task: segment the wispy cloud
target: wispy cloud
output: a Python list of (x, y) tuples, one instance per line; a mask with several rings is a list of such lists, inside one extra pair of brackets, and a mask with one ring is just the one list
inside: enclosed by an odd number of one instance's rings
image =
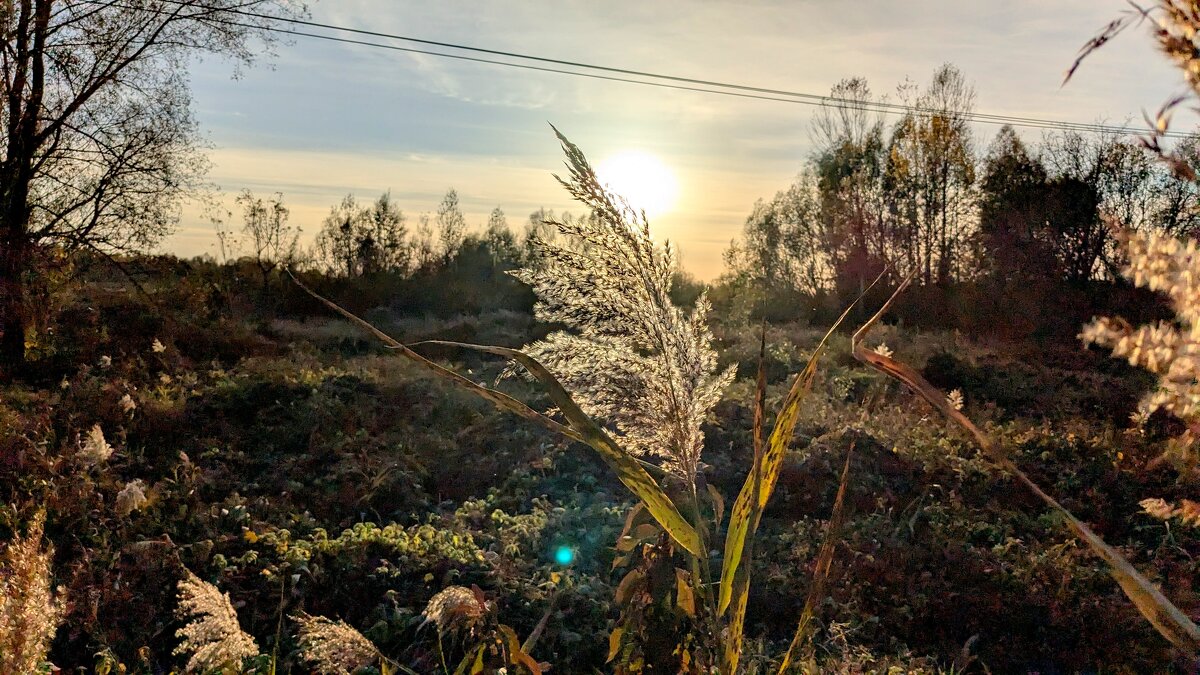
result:
[[(549, 173), (561, 169), (561, 157), (546, 122), (555, 123), (596, 160), (629, 147), (654, 153), (680, 174), (680, 209), (661, 218), (659, 232), (679, 242), (690, 268), (704, 278), (719, 273), (724, 244), (737, 235), (755, 200), (785, 187), (808, 156), (810, 107), (645, 87), (476, 64), (300, 38), (279, 50), (274, 69), (255, 68), (230, 81), (228, 65), (208, 61), (197, 68), (194, 80), (198, 114), (216, 146), (214, 180), (229, 190), (281, 191), (310, 235), (331, 206), (349, 191), (368, 199), (389, 188), (408, 212), (432, 211), (447, 187), (457, 188), (472, 218), (480, 223), (493, 206), (503, 206), (514, 223), (539, 206), (570, 208)], [(1062, 75), (1081, 43), (1126, 6), (1120, 1), (964, 3), (951, 0), (845, 3), (810, 0), (753, 0), (739, 3), (629, 0), (486, 3), (450, 0), (434, 3), (397, 3), (386, 0), (340, 0), (313, 5), (316, 20), (379, 31), (586, 62), (821, 94), (842, 77), (865, 76), (878, 94), (891, 94), (905, 77), (921, 84), (940, 63), (954, 62), (976, 83), (980, 110), (1081, 121), (1139, 119), (1179, 89), (1178, 75), (1154, 53), (1144, 34), (1132, 31), (1093, 56), (1068, 87), (1060, 87)], [(184, 254), (201, 252), (211, 227), (190, 210), (171, 245)], [(997, 128), (980, 125), (978, 146), (985, 147)]]

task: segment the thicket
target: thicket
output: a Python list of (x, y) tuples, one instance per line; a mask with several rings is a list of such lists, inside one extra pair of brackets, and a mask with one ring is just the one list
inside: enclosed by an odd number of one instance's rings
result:
[[(726, 254), (727, 268), (713, 299), (749, 313), (761, 305), (771, 318), (807, 319), (825, 325), (882, 272), (888, 289), (913, 274), (918, 288), (893, 309), (909, 325), (961, 329), (973, 334), (1017, 338), (1072, 340), (1080, 324), (1094, 314), (1133, 311), (1158, 301), (1120, 282), (1122, 256), (1106, 216), (1134, 229), (1177, 237), (1194, 235), (1200, 222), (1200, 190), (1194, 177), (1180, 176), (1171, 164), (1158, 161), (1138, 138), (1111, 133), (1047, 132), (1033, 144), (1005, 125), (985, 148), (964, 115), (973, 109), (974, 89), (963, 73), (949, 64), (937, 70), (923, 90), (908, 82), (898, 88), (898, 97), (919, 109), (891, 123), (869, 104), (877, 98), (863, 78), (843, 80), (829, 94), (844, 106), (819, 110), (810, 128), (816, 150), (794, 182), (770, 200), (760, 201)], [(1181, 162), (1195, 161), (1198, 141), (1189, 137), (1171, 151)], [(771, 302), (755, 304), (764, 292)]]

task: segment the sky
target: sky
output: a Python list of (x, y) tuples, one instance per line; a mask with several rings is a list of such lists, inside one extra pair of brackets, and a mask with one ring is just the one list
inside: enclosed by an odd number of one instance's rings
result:
[[(681, 254), (683, 268), (705, 281), (722, 273), (722, 254), (740, 231), (755, 202), (786, 188), (811, 156), (810, 106), (673, 90), (494, 66), (296, 37), (235, 77), (233, 64), (214, 58), (195, 63), (191, 73), (194, 111), (209, 144), (210, 179), (232, 210), (232, 196), (245, 188), (263, 197), (279, 191), (308, 245), (332, 206), (349, 193), (369, 202), (387, 190), (413, 224), (422, 213), (434, 213), (449, 187), (456, 190), (469, 224), (481, 229), (495, 206), (519, 229), (537, 208), (581, 212), (552, 177), (566, 169), (550, 123), (578, 145), (595, 164), (630, 151), (658, 159), (676, 178), (676, 204), (650, 219), (655, 238), (669, 239)], [(1010, 0), (1003, 2), (932, 0), (836, 2), (829, 0), (488, 1), (319, 0), (311, 4), (312, 20), (335, 25), (635, 70), (820, 94), (845, 77), (865, 76), (876, 96), (896, 101), (896, 86), (908, 79), (922, 86), (942, 63), (955, 63), (976, 87), (976, 111), (1081, 122), (1142, 123), (1142, 115), (1185, 89), (1179, 73), (1154, 50), (1147, 26), (1132, 29), (1091, 56), (1066, 87), (1061, 81), (1081, 45), (1129, 6), (1122, 0)], [(197, 204), (189, 203), (163, 250), (185, 256), (217, 253), (215, 229)], [(975, 143), (984, 150), (999, 127), (978, 124)], [(1187, 130), (1195, 118), (1178, 117), (1174, 130)], [(1043, 132), (1029, 129), (1021, 134), (1035, 141)]]

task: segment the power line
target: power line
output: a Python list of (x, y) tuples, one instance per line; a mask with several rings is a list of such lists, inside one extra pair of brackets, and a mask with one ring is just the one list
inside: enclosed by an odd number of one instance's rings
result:
[[(1141, 129), (1097, 123), (1071, 122), (1041, 118), (966, 111), (944, 110), (880, 101), (863, 101), (809, 93), (694, 78), (559, 59), (348, 27), (301, 19), (275, 16), (236, 9), (226, 9), (226, 13), (257, 19), (406, 42), (547, 64), (560, 67), (541, 66), (361, 40), (270, 26), (248, 24), (208, 16), (207, 20), (233, 26), (249, 28), (287, 35), (491, 65), (662, 88), (752, 99), (898, 115), (913, 114), (923, 117), (938, 115), (954, 116), (976, 123), (1123, 135), (1140, 135), (1146, 132)], [(1187, 138), (1190, 134), (1168, 131), (1165, 136), (1173, 138)], [(180, 7), (191, 6), (181, 0), (165, 0)], [(103, 4), (136, 9), (110, 2)], [(565, 68), (577, 68), (595, 72), (582, 72)]]

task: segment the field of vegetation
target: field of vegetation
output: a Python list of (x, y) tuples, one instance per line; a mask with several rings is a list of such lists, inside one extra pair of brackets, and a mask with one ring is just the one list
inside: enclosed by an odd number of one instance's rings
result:
[[(92, 260), (56, 310), (54, 335), (34, 357), (27, 378), (0, 391), (5, 526), (23, 547), (9, 548), (8, 612), (17, 626), (51, 625), (50, 660), (62, 667), (155, 674), (176, 667), (261, 672), (305, 671), (460, 672), (553, 668), (559, 672), (690, 672), (722, 657), (711, 652), (704, 584), (691, 589), (672, 542), (596, 452), (452, 386), (323, 306), (276, 269), (262, 286), (256, 266), (143, 257), (132, 285), (111, 265)], [(821, 351), (755, 538), (740, 660), (743, 673), (779, 668), (816, 580), (811, 629), (793, 659), (810, 672), (1160, 672), (1182, 664), (1174, 647), (1141, 617), (1099, 559), (1064, 527), (1063, 516), (1037, 500), (932, 407), (853, 357), (848, 333), (840, 332)], [(1155, 386), (1152, 375), (1074, 341), (987, 341), (956, 331), (902, 327), (890, 311), (867, 345), (912, 365), (1012, 453), (1016, 464), (1107, 540), (1190, 615), (1200, 609), (1193, 585), (1200, 536), (1139, 511), (1142, 499), (1185, 497), (1178, 472), (1157, 462), (1180, 423), (1169, 415), (1138, 415), (1138, 401)], [(695, 476), (715, 537), (735, 516), (735, 500), (755, 463), (756, 379), (760, 371), (766, 411), (776, 410), (824, 337), (827, 325), (746, 316), (732, 289), (709, 315), (714, 371), (729, 376), (705, 421)], [(349, 280), (310, 274), (302, 280), (369, 317), (375, 325), (477, 383), (497, 386), (542, 411), (555, 405), (539, 382), (503, 376), (507, 361), (433, 341), (519, 346), (546, 338), (554, 326), (534, 317), (529, 292), (515, 282), (485, 310), (443, 304), (440, 313), (369, 300), (382, 278)], [(393, 280), (392, 298), (423, 298), (448, 286), (467, 305), (497, 290), (470, 260), (488, 247), (471, 239), (450, 262), (426, 274)], [(665, 316), (692, 312), (699, 296), (676, 274)], [(40, 648), (8, 633), (10, 665)], [(685, 487), (676, 473), (661, 480), (674, 500)], [(513, 263), (489, 254), (487, 267), (498, 277)], [(12, 587), (22, 581), (43, 584), (41, 597)], [(874, 308), (858, 307), (846, 321), (860, 325)], [(720, 570), (724, 553), (714, 542), (708, 564)], [(53, 555), (38, 553), (41, 522)]]
[[(1007, 126), (980, 152), (968, 117), (975, 89), (954, 65), (939, 67), (925, 87), (901, 86), (911, 112), (885, 126), (864, 79), (843, 80), (812, 122), (816, 150), (792, 185), (755, 207), (712, 284), (690, 278), (640, 213), (600, 183), (580, 149), (558, 133), (569, 173), (559, 179), (583, 215), (537, 212), (516, 232), (498, 207), (484, 228), (469, 228), (454, 190), (413, 228), (387, 192), (371, 204), (346, 196), (305, 250), (281, 196), (240, 195), (241, 227), (216, 217), (220, 256), (188, 260), (138, 253), (165, 231), (170, 202), (181, 198), (194, 137), (175, 77), (150, 78), (145, 92), (71, 103), (69, 83), (100, 72), (99, 92), (139, 59), (175, 75), (177, 49), (250, 56), (246, 40), (302, 10), (264, 0), (260, 23), (223, 23), (221, 0), (190, 16), (128, 7), (52, 12), (43, 0), (0, 13), (24, 45), (0, 66), (39, 74), (10, 97), (0, 202), (0, 673), (488, 673), (1193, 673), (1200, 650), (1200, 503), (1193, 500), (1200, 460), (1200, 247), (1200, 143), (1194, 135), (1171, 146), (1169, 102), (1143, 137), (1062, 129), (1033, 142)], [(1200, 93), (1200, 6), (1163, 0), (1154, 37)], [(44, 87), (44, 56), (81, 47), (93, 50), (53, 66), (62, 87)], [(1083, 57), (1145, 14), (1117, 19), (1083, 49)], [(174, 116), (117, 115), (115, 103), (161, 105)], [(134, 141), (126, 163), (87, 159)], [(49, 109), (62, 114), (55, 137), (42, 136)], [(133, 38), (106, 43), (92, 27)], [(116, 117), (131, 125), (103, 136)]]

